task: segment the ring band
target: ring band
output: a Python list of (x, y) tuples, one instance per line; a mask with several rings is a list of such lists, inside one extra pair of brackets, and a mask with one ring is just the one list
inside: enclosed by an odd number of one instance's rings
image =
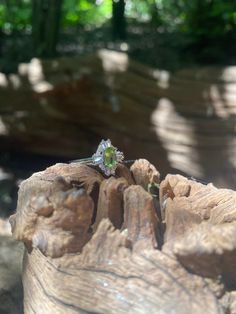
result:
[(70, 162), (73, 163), (80, 163), (84, 164), (89, 165), (99, 166), (100, 168), (106, 176), (114, 175), (116, 169), (118, 165), (118, 163), (123, 162), (124, 158), (124, 154), (117, 149), (117, 148), (112, 145), (110, 139), (106, 140), (102, 140), (98, 146), (96, 153), (92, 155), (92, 157), (74, 160)]

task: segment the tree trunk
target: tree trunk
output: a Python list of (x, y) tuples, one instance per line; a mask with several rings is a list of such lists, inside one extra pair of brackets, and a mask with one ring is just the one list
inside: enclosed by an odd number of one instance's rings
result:
[(34, 0), (32, 4), (32, 32), (35, 55), (41, 57), (52, 57), (56, 55), (56, 48), (58, 39), (61, 13), (63, 0), (54, 0), (50, 1), (46, 0)]
[(159, 202), (158, 197), (159, 172), (147, 160), (136, 160), (129, 171), (124, 165), (119, 165), (115, 177), (105, 178), (96, 170), (81, 164), (58, 164), (34, 175), (20, 185), (17, 213), (10, 218), (14, 236), (25, 243), (26, 248), (23, 269), (24, 303), (25, 314), (38, 313), (106, 313), (110, 314), (131, 313), (162, 313), (197, 314), (236, 313), (236, 246), (235, 242), (236, 226), (235, 191), (216, 188), (212, 184), (204, 185), (187, 179), (179, 175), (168, 175), (160, 184)]
[(112, 3), (112, 28), (113, 40), (125, 40), (126, 38), (126, 28), (125, 11), (125, 0), (121, 0), (115, 1), (113, 0)]

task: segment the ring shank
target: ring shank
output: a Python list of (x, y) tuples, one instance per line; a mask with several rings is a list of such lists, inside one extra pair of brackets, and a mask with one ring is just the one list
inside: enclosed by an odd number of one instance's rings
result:
[(122, 163), (132, 163), (136, 161), (137, 160), (123, 160)]
[[(88, 165), (94, 165), (94, 161), (92, 157), (90, 157), (88, 158), (78, 159), (70, 161), (70, 163), (80, 163)], [(136, 160), (123, 160), (122, 163), (131, 163), (135, 161)]]
[(78, 159), (70, 161), (70, 163), (80, 163), (88, 165), (92, 165), (94, 164), (93, 162), (93, 158), (91, 157), (88, 158)]

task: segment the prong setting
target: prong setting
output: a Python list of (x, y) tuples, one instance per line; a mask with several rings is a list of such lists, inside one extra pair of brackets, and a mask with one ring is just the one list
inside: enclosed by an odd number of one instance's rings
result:
[(124, 155), (122, 152), (118, 151), (118, 149), (112, 145), (110, 139), (106, 140), (102, 140), (99, 145), (95, 154), (92, 156), (93, 164), (100, 167), (100, 168), (106, 176), (114, 175), (119, 162), (122, 162), (124, 159)]

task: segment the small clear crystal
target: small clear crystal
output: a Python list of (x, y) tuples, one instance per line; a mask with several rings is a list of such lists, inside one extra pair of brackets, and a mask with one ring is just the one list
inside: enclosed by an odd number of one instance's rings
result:
[(97, 165), (103, 162), (103, 158), (100, 154), (100, 156), (94, 155), (93, 157), (93, 161), (95, 165)]

